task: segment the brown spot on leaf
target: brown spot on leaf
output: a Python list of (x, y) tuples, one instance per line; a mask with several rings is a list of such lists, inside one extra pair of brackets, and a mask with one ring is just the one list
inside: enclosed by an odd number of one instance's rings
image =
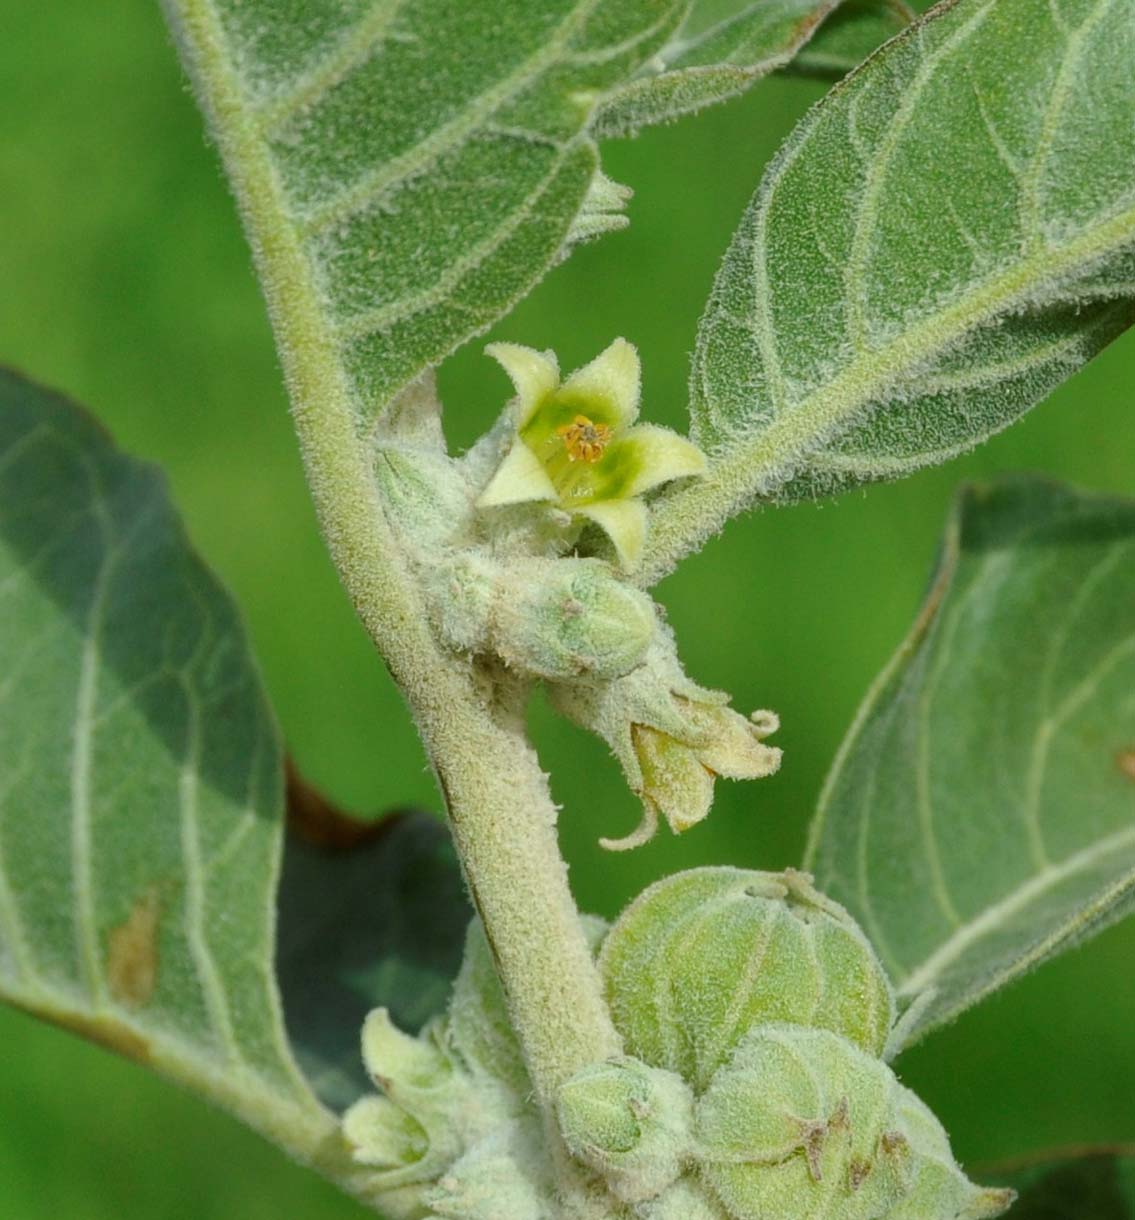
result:
[(1116, 762), (1122, 774), (1135, 782), (1135, 745), (1119, 751), (1116, 757)]
[(126, 921), (111, 931), (108, 940), (107, 977), (111, 993), (118, 1002), (129, 1008), (138, 1008), (149, 1002), (155, 988), (159, 965), (158, 932), (161, 909), (160, 897), (156, 886), (151, 886), (135, 903)]

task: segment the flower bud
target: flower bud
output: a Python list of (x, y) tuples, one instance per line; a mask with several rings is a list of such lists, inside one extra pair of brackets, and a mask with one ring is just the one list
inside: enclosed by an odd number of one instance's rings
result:
[(695, 1130), (702, 1179), (733, 1220), (943, 1220), (998, 1215), (1012, 1200), (1012, 1192), (982, 1190), (970, 1182), (956, 1164), (941, 1126), (881, 1061), (830, 1031), (772, 1023), (751, 1030), (716, 1075), (696, 1107)]
[(709, 814), (715, 777), (737, 779), (758, 778), (772, 774), (779, 766), (781, 750), (764, 745), (762, 740), (778, 728), (777, 718), (772, 712), (757, 712), (747, 719), (728, 707), (728, 695), (702, 688), (687, 679), (678, 660), (670, 633), (659, 624), (640, 665), (620, 678), (602, 685), (560, 683), (549, 690), (553, 704), (565, 715), (607, 740), (621, 764), (630, 787), (643, 800), (644, 816), (639, 828), (621, 840), (601, 839), (605, 848), (624, 851), (652, 839), (660, 813), (676, 833), (686, 830)]
[(442, 452), (406, 445), (386, 444), (375, 450), (374, 465), (375, 479), (382, 493), (384, 505), (398, 529), (415, 545), (412, 549), (430, 553), (443, 546), (452, 545), (469, 527), (473, 513), (469, 489), (457, 464)]
[(384, 1096), (368, 1096), (351, 1107), (344, 1119), (344, 1134), (354, 1150), (354, 1158), (358, 1163), (382, 1169), (402, 1169), (411, 1167), (423, 1159), (429, 1148), (429, 1140), (423, 1127), (405, 1111)]
[(463, 1152), (465, 1131), (458, 1115), (469, 1099), (467, 1083), (441, 1045), (442, 1027), (435, 1022), (416, 1038), (397, 1030), (385, 1009), (371, 1011), (363, 1027), (363, 1056), (366, 1067), (381, 1093), (359, 1099), (343, 1116), (342, 1131), (356, 1163), (375, 1170), (373, 1188), (380, 1193), (383, 1209), (395, 1220), (415, 1220), (424, 1215), (424, 1200), (431, 1183)]
[(611, 1191), (624, 1202), (635, 1203), (656, 1197), (676, 1180), (689, 1153), (693, 1098), (687, 1085), (673, 1073), (651, 1068), (639, 1061), (625, 1057), (587, 1066), (564, 1084), (556, 1098), (556, 1115), (567, 1147), (576, 1158), (604, 1176)]
[(597, 560), (522, 558), (503, 563), (484, 551), (461, 551), (426, 575), (438, 632), (453, 649), (472, 654), (493, 654), (519, 673), (556, 681), (617, 678), (640, 664), (655, 631), (655, 609), (650, 597), (618, 578), (607, 564)]
[(514, 1125), (500, 1128), (473, 1147), (449, 1169), (423, 1197), (429, 1211), (421, 1220), (544, 1220), (557, 1214), (549, 1164), (543, 1150), (543, 1130), (537, 1121), (521, 1127)]
[(791, 870), (778, 874), (712, 866), (678, 873), (651, 886), (622, 914), (604, 941), (599, 960), (613, 1016), (630, 1053), (653, 1065), (675, 1071), (700, 1090), (751, 1027), (776, 1020), (835, 1031), (872, 1054), (881, 1055), (895, 1013), (891, 986), (868, 941), (848, 912), (812, 888), (809, 877)]
[(511, 565), (504, 574), (495, 600), (491, 630), (492, 649), (509, 665), (549, 680), (616, 679), (641, 663), (655, 630), (655, 609), (650, 597), (616, 577), (607, 564), (594, 559), (532, 559)]

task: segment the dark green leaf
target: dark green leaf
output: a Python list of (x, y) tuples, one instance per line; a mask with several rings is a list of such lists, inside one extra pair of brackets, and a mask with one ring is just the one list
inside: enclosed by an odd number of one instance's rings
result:
[[(637, 75), (606, 98), (595, 119), (595, 130), (604, 137), (630, 134), (645, 126), (666, 122), (740, 93), (768, 73), (790, 62), (840, 0), (694, 0), (685, 21), (654, 57), (642, 66)], [(874, 20), (869, 18), (870, 34), (860, 35), (860, 43), (876, 33)], [(847, 52), (842, 39), (838, 49)]]
[(887, 40), (901, 32), (916, 16), (915, 11), (902, 0), (845, 0), (823, 24), (790, 65), (793, 70), (823, 76), (840, 77), (854, 69)]
[(1014, 1220), (1135, 1220), (1135, 1148), (1123, 1150), (1075, 1151), (1043, 1161), (1009, 1175), (1009, 1182), (1019, 1190), (1020, 1197), (1011, 1214)]
[(372, 1007), (387, 1007), (399, 1028), (415, 1032), (447, 1003), (451, 982), (460, 967), (466, 929), (471, 917), (450, 835), (442, 823), (424, 812), (389, 814), (361, 841), (346, 846), (310, 843), (296, 833), (288, 835), (279, 898), (280, 924), (277, 963), (286, 1021), (300, 1064), (323, 1101), (342, 1110), (372, 1087), (362, 1066), (359, 1041), (363, 1020)]
[(723, 261), (699, 334), (691, 378), (693, 437), (712, 456), (709, 477), (670, 489), (658, 499), (643, 579), (653, 579), (755, 497), (783, 501), (834, 493), (872, 480), (897, 478), (965, 451), (1017, 419), (1135, 319), (1135, 27), (1127, 0), (947, 0), (873, 56), (806, 116), (771, 165)]
[(490, 326), (536, 283), (572, 242), (626, 223), (607, 206), (617, 194), (600, 172), (590, 121), (606, 93), (619, 87), (664, 43), (685, 10), (684, 0), (438, 0), (350, 0), (312, 5), (308, 0), (165, 0), (166, 11), (198, 88), (245, 213), (294, 396), (304, 405), (311, 396), (342, 396), (361, 430), (400, 389), (467, 339)]

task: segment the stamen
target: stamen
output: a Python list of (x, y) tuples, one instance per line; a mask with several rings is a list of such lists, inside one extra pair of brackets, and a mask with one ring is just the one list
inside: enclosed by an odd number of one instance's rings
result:
[(557, 434), (563, 439), (570, 461), (583, 461), (590, 464), (599, 461), (611, 438), (611, 428), (604, 424), (594, 422), (582, 414), (576, 416), (571, 423), (556, 430)]

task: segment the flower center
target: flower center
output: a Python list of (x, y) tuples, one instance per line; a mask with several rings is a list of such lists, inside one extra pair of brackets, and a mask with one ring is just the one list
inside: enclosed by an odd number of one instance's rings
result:
[(582, 461), (588, 464), (598, 462), (611, 438), (611, 428), (607, 425), (595, 422), (580, 413), (570, 424), (556, 429), (557, 434), (562, 438), (570, 461)]

